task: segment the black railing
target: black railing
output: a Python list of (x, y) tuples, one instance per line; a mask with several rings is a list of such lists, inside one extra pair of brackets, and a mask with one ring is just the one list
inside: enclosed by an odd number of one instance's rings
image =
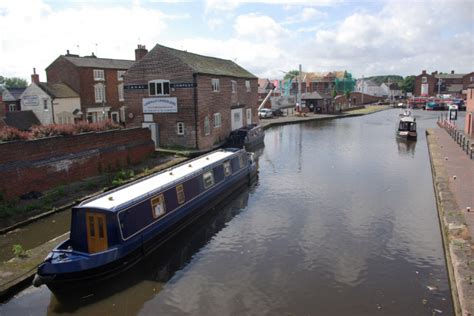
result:
[(444, 128), (453, 139), (469, 157), (472, 160), (474, 156), (474, 140), (470, 137), (465, 135), (462, 131), (457, 129), (457, 126), (442, 115), (438, 118), (438, 122), (437, 122), (440, 127)]

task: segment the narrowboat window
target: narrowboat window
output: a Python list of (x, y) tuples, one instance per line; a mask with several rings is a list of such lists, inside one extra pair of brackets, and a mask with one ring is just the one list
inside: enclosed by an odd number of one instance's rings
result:
[(240, 154), (239, 159), (240, 168), (243, 168), (244, 166), (244, 159), (242, 154), (241, 156)]
[(158, 195), (160, 196), (155, 197), (151, 200), (153, 217), (156, 219), (157, 218), (165, 214), (166, 209), (165, 208), (165, 203), (163, 194)]
[(95, 237), (95, 232), (94, 217), (91, 215), (89, 215), (88, 218), (89, 223), (89, 227), (90, 237)]
[(203, 174), (203, 178), (204, 186), (206, 189), (210, 187), (214, 184), (214, 179), (212, 171), (209, 171)]
[(225, 176), (228, 176), (232, 174), (232, 171), (230, 161), (227, 161), (223, 163), (224, 171)]
[(180, 204), (184, 203), (185, 199), (185, 195), (183, 185), (179, 185), (176, 187), (177, 199), (179, 204)]
[(98, 218), (98, 228), (99, 238), (104, 238), (105, 234), (104, 233), (104, 227), (103, 218), (99, 217)]

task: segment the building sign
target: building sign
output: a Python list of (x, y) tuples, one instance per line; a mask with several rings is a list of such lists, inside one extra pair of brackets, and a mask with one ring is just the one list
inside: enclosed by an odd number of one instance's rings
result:
[(171, 88), (193, 88), (197, 86), (197, 84), (195, 83), (172, 83), (170, 84)]
[(124, 89), (127, 90), (144, 90), (148, 89), (148, 85), (146, 84), (136, 84), (132, 85), (124, 85)]
[(177, 98), (175, 97), (169, 97), (165, 98), (143, 98), (143, 113), (176, 113), (178, 112), (177, 107)]
[(22, 97), (22, 104), (25, 106), (38, 106), (39, 102), (39, 99), (37, 95), (29, 95), (31, 96), (26, 96)]

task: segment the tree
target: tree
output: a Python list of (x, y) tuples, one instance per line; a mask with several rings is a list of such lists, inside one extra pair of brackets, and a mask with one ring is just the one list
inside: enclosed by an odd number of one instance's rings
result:
[(401, 88), (405, 93), (409, 92), (413, 93), (414, 91), (414, 86), (415, 76), (406, 76), (401, 83)]
[(299, 76), (299, 71), (297, 70), (292, 70), (288, 72), (287, 72), (284, 77), (284, 80), (288, 80), (293, 79), (298, 76)]
[(25, 88), (28, 86), (28, 82), (24, 79), (16, 77), (11, 77), (11, 78), (0, 76), (0, 86), (1, 86), (8, 89), (11, 88)]

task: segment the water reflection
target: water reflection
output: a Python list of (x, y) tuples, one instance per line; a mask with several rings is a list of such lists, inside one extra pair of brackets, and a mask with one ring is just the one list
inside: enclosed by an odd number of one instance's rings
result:
[(210, 210), (171, 240), (160, 247), (148, 257), (128, 271), (103, 283), (97, 287), (88, 289), (67, 297), (58, 298), (52, 295), (47, 311), (48, 315), (76, 312), (80, 312), (89, 315), (107, 315), (118, 314), (134, 315), (138, 313), (145, 302), (151, 299), (158, 294), (166, 283), (180, 270), (193, 260), (193, 256), (212, 239), (214, 235), (227, 225), (230, 220), (246, 208), (249, 194), (249, 188), (245, 187), (233, 194), (229, 199), (230, 203), (223, 203)]
[(415, 154), (416, 141), (412, 140), (408, 140), (399, 138), (400, 137), (395, 137), (399, 155), (402, 156), (409, 156), (413, 158)]

